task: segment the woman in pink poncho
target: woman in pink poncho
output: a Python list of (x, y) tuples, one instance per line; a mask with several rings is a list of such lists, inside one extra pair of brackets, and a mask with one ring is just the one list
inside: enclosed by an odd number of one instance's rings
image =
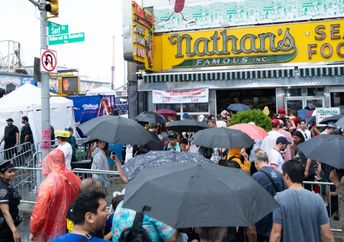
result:
[(42, 173), (46, 178), (39, 187), (38, 195), (36, 201), (36, 203), (33, 209), (30, 221), (30, 239), (40, 242), (49, 242), (54, 238), (65, 233), (66, 231), (66, 216), (68, 208), (69, 208), (79, 194), (80, 178), (71, 171), (65, 168), (65, 164), (64, 153), (60, 150), (56, 149), (48, 154), (42, 162)]

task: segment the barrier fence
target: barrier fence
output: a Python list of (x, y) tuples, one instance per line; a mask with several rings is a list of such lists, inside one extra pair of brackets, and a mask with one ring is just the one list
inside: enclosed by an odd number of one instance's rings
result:
[(34, 167), (34, 163), (35, 159), (34, 160), (35, 147), (34, 145), (28, 142), (26, 143), (20, 144), (16, 146), (10, 148), (4, 149), (0, 151), (0, 160), (7, 161), (7, 160), (11, 160), (15, 166), (29, 166)]

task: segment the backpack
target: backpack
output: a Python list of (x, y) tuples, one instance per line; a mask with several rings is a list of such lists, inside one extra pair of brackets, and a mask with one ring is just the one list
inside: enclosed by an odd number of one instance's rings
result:
[(122, 231), (118, 240), (118, 242), (152, 242), (147, 232), (142, 226), (143, 216), (143, 212), (150, 209), (146, 206), (145, 205), (142, 212), (136, 212), (135, 218), (132, 227), (127, 228)]

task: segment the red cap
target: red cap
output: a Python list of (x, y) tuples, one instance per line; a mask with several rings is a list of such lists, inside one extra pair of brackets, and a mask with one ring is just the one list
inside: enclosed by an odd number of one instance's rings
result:
[(274, 126), (280, 125), (280, 120), (278, 119), (272, 119), (271, 124), (272, 122), (273, 127)]
[(278, 110), (278, 114), (283, 117), (284, 116), (286, 115), (286, 112), (284, 108), (279, 108)]

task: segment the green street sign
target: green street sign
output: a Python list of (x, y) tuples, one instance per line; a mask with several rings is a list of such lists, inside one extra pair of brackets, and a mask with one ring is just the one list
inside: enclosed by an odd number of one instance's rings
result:
[(66, 44), (70, 43), (81, 42), (85, 41), (85, 36), (84, 32), (79, 32), (81, 33), (72, 33), (66, 34), (54, 35), (48, 36), (48, 45)]
[(67, 25), (62, 25), (52, 22), (48, 21), (48, 34), (49, 36), (56, 35), (64, 34), (68, 34), (69, 30), (69, 26)]

